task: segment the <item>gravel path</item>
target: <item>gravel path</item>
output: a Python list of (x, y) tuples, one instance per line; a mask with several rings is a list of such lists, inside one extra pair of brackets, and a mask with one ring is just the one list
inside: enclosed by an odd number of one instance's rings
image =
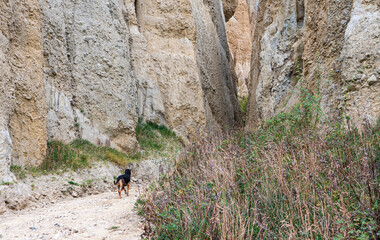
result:
[(66, 200), (40, 208), (23, 210), (16, 212), (10, 212), (0, 215), (0, 240), (27, 239), (60, 239), (64, 239), (77, 240), (82, 239), (103, 240), (139, 239), (143, 231), (140, 227), (140, 220), (133, 208), (139, 194), (137, 187), (131, 187), (129, 197), (124, 194), (120, 200), (116, 191)]

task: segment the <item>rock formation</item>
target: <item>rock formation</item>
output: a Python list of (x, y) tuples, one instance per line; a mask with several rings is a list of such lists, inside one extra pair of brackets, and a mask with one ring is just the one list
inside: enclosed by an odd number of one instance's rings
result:
[[(344, 113), (356, 123), (360, 123), (365, 118), (373, 123), (380, 114), (380, 86), (379, 82), (380, 56), (380, 5), (378, 1), (372, 0), (348, 0), (336, 1), (320, 0), (316, 1), (290, 0), (283, 1), (277, 0), (249, 0), (252, 28), (254, 28), (252, 49), (251, 76), (249, 84), (250, 95), (248, 121), (251, 126), (277, 113), (294, 105), (298, 100), (300, 85), (315, 92), (320, 92), (322, 110), (330, 119), (337, 119)], [(301, 80), (297, 75), (297, 71), (302, 71), (302, 76)]]
[(0, 3), (0, 181), (13, 181), (14, 177), (9, 170), (10, 164), (25, 165), (38, 165), (45, 157), (48, 140), (72, 141), (77, 138), (87, 139), (95, 144), (110, 146), (127, 153), (139, 149), (134, 132), (139, 118), (165, 125), (174, 130), (185, 143), (189, 143), (202, 131), (218, 131), (239, 125), (241, 116), (235, 83), (242, 95), (249, 93), (248, 127), (252, 127), (263, 120), (295, 105), (299, 100), (299, 88), (307, 88), (320, 95), (322, 110), (330, 119), (338, 119), (345, 114), (357, 125), (364, 120), (375, 121), (380, 114), (380, 3), (375, 0), (308, 1), (304, 0), (137, 0), (95, 0), (88, 2), (54, 0), (30, 1), (7, 0)]
[(240, 0), (233, 16), (227, 23), (227, 33), (228, 41), (231, 53), (234, 59), (234, 67), (238, 80), (237, 89), (238, 87), (238, 96), (247, 96), (248, 92), (247, 83), (249, 78), (251, 63), (251, 51), (252, 47), (251, 28), (249, 15), (247, 1), (245, 0)]
[(0, 8), (0, 96), (0, 181), (7, 181), (13, 178), (9, 171), (10, 160), (17, 165), (23, 163), (35, 165), (44, 157), (46, 150), (46, 105), (44, 99), (44, 87), (42, 63), (43, 59), (41, 34), (42, 30), (42, 13), (39, 7), (39, 1), (9, 1), (1, 1)]
[(45, 91), (48, 109), (47, 118), (47, 129), (49, 139), (56, 139), (66, 141), (70, 141), (77, 137), (89, 140), (94, 144), (111, 146), (119, 150), (127, 152), (136, 150), (138, 146), (134, 134), (137, 118), (135, 103), (137, 88), (131, 69), (130, 44), (130, 31), (124, 16), (126, 9), (124, 4), (119, 1), (94, 1), (88, 2), (45, 0), (42, 6), (44, 18), (44, 29), (42, 38), (44, 42), (44, 60)]
[(95, 144), (109, 146), (125, 152), (135, 151), (139, 148), (134, 131), (139, 117), (144, 121), (152, 121), (169, 126), (188, 144), (201, 130), (219, 130), (239, 124), (240, 116), (233, 71), (230, 67), (233, 62), (227, 43), (224, 15), (231, 17), (237, 4), (235, 0), (222, 1), (218, 0), (211, 1), (191, 0), (172, 1), (116, 0), (83, 2), (54, 0), (32, 1), (20, 1), (10, 0), (0, 2), (0, 102), (0, 181), (12, 181), (14, 176), (9, 172), (9, 164), (26, 165), (38, 165), (43, 160), (46, 153), (47, 140), (59, 140), (67, 143), (77, 138), (87, 139)]
[(186, 143), (193, 139), (204, 128), (213, 129), (219, 129), (233, 126), (239, 121), (240, 115), (232, 73), (229, 66), (232, 61), (226, 41), (225, 22), (221, 11), (222, 7), (220, 1), (183, 0), (179, 1), (147, 1), (139, 0), (136, 6), (136, 19), (130, 19), (132, 32), (132, 50), (134, 71), (139, 82), (138, 97), (138, 111), (144, 120), (154, 121), (171, 127)]

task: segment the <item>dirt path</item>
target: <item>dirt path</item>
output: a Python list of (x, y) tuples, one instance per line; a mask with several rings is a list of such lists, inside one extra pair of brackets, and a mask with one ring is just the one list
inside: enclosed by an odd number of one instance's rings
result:
[(110, 192), (78, 198), (64, 200), (41, 208), (24, 210), (16, 212), (9, 212), (0, 216), (0, 239), (10, 240), (17, 239), (60, 239), (68, 239), (72, 240), (83, 239), (102, 240), (139, 239), (142, 232), (140, 225), (140, 221), (134, 210), (134, 204), (139, 195), (139, 191), (137, 187), (132, 187), (130, 191), (130, 196), (122, 195), (122, 199), (118, 198), (117, 192)]

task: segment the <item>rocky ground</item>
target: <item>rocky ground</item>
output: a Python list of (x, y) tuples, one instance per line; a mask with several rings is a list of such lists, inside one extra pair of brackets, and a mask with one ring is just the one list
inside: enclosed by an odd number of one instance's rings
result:
[(0, 229), (0, 239), (70, 239), (74, 240), (79, 239), (92, 239), (96, 240), (115, 239), (139, 239), (143, 231), (140, 227), (140, 220), (133, 208), (135, 202), (139, 195), (139, 189), (136, 185), (132, 185), (129, 196), (124, 195), (120, 200), (115, 191), (92, 195), (79, 198), (67, 199), (57, 203), (34, 209), (29, 209), (18, 212), (9, 212), (1, 216)]
[(142, 232), (140, 225), (140, 220), (133, 208), (138, 196), (143, 193), (148, 182), (162, 174), (167, 173), (168, 165), (164, 160), (147, 160), (131, 164), (127, 167), (132, 169), (132, 182), (129, 196), (122, 194), (123, 199), (119, 199), (116, 188), (113, 184), (114, 177), (122, 174), (123, 170), (111, 163), (105, 162), (95, 162), (91, 168), (80, 170), (76, 172), (68, 172), (60, 174), (52, 174), (35, 177), (29, 176), (15, 184), (7, 185), (0, 185), (0, 239), (95, 239), (139, 239)]

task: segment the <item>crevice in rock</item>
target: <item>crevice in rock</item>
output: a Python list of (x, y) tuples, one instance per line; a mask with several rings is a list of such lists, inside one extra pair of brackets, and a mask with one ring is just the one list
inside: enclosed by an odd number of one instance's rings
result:
[(304, 23), (305, 13), (305, 5), (304, 0), (297, 0), (296, 9), (297, 19), (297, 23), (298, 27), (303, 27)]
[(134, 7), (137, 20), (138, 18), (138, 9), (137, 11), (138, 5), (138, 0), (134, 0)]

